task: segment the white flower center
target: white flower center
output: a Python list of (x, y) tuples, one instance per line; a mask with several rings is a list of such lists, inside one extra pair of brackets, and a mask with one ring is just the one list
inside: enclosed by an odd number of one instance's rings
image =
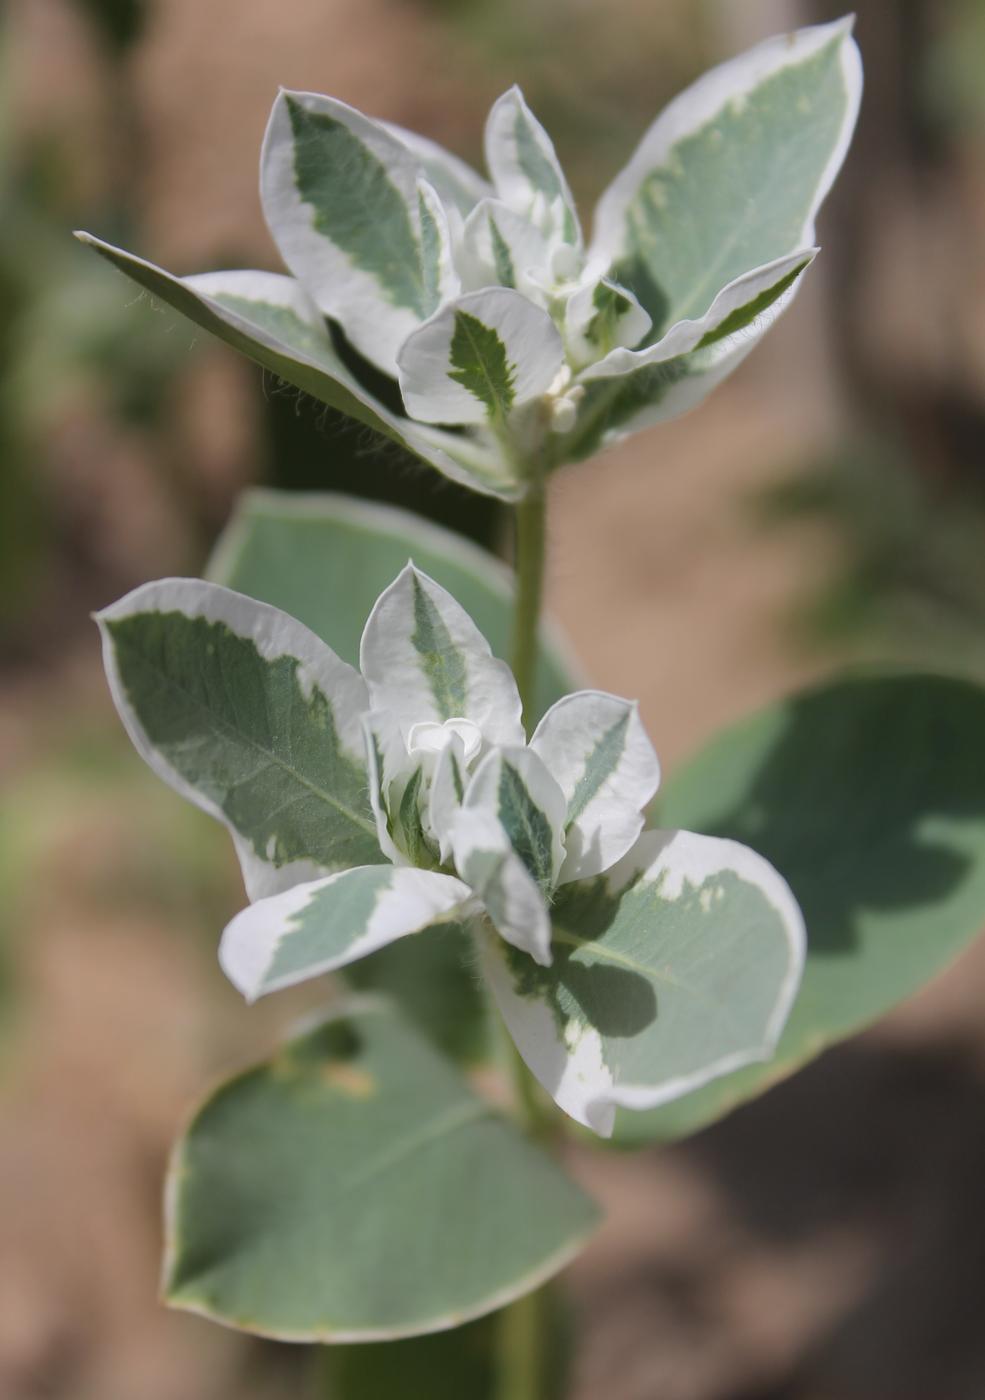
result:
[(422, 753), (436, 754), (443, 751), (456, 735), (464, 745), (464, 758), (467, 765), (478, 754), (482, 743), (482, 735), (477, 725), (467, 719), (453, 717), (442, 723), (430, 721), (414, 724), (408, 733), (407, 745), (409, 754)]

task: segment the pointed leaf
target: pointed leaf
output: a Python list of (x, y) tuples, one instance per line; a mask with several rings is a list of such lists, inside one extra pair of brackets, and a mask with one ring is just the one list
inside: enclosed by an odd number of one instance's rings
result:
[(564, 818), (566, 854), (560, 876), (562, 882), (596, 876), (622, 858), (635, 842), (643, 827), (643, 815), (660, 782), (659, 762), (643, 726), (635, 703), (599, 691), (581, 691), (559, 700), (541, 720), (529, 744), (562, 788), (567, 808)]
[(818, 686), (748, 718), (719, 735), (669, 782), (659, 798), (660, 817), (751, 842), (784, 873), (803, 909), (810, 936), (803, 984), (773, 1059), (726, 1077), (651, 1114), (620, 1114), (616, 1132), (621, 1141), (668, 1140), (696, 1131), (879, 1017), (941, 972), (980, 934), (985, 921), (985, 690), (961, 680), (939, 676), (904, 675), (848, 678)]
[(651, 327), (651, 319), (632, 292), (606, 276), (594, 281), (587, 281), (569, 298), (565, 311), (565, 337), (570, 361), (577, 366), (600, 360), (616, 348), (637, 346), (644, 338)]
[(294, 279), (261, 272), (223, 272), (180, 279), (145, 261), (83, 233), (75, 235), (154, 295), (276, 375), (402, 446), (453, 480), (482, 493), (512, 500), (524, 493), (511, 466), (483, 449), (478, 443), (393, 415), (360, 385), (335, 352), (320, 314)]
[(595, 881), (566, 885), (558, 892), (553, 910), (553, 965), (544, 969), (487, 936), (483, 946), (483, 965), (508, 1028), (529, 1068), (566, 1113), (603, 1136), (611, 1135), (617, 1106), (644, 1110), (666, 1102), (738, 1066), (768, 1057), (784, 1024), (799, 981), (804, 955), (804, 924), (790, 891), (773, 867), (746, 846), (678, 831), (646, 832), (622, 863)]
[[(533, 219), (543, 231), (574, 247), (581, 247), (581, 233), (572, 196), (549, 136), (527, 105), (519, 87), (514, 86), (493, 105), (486, 124), (485, 139), (486, 161), (500, 199), (525, 217)], [(548, 217), (539, 216), (541, 208)]]
[(171, 579), (145, 585), (97, 615), (109, 684), (119, 713), (137, 749), (155, 772), (186, 798), (227, 825), (233, 835), (251, 899), (273, 893), (332, 870), (383, 861), (367, 799), (361, 721), (369, 702), (363, 680), (308, 629), (277, 609), (211, 584), (189, 579)]
[(456, 815), (452, 830), (452, 846), (455, 868), (481, 901), (498, 935), (520, 951), (525, 960), (549, 966), (551, 959), (551, 925), (542, 889), (514, 848), (502, 823), (489, 808), (462, 807)]
[(441, 253), (449, 238), (441, 207), (421, 208), (419, 164), (407, 147), (381, 125), (341, 102), (315, 94), (282, 92), (274, 104), (261, 155), (261, 191), (266, 219), (285, 261), (323, 312), (338, 320), (357, 349), (381, 369), (393, 374), (398, 348), (414, 327), (434, 313), (441, 301), (457, 291)]
[(552, 1162), (471, 1091), (454, 1069), (384, 1003), (365, 999), (341, 1007), (318, 1028), (286, 1045), (274, 1060), (227, 1081), (200, 1108), (172, 1160), (168, 1188), (168, 1241), (163, 1293), (170, 1304), (244, 1330), (283, 1340), (317, 1342), (386, 1340), (449, 1328), (502, 1306), (552, 1276), (579, 1250), (597, 1218), (596, 1207)]
[(391, 715), (399, 724), (406, 741), (413, 726), (425, 721), (441, 723), (454, 717), (472, 720), (489, 743), (504, 744), (523, 742), (519, 698), (513, 676), (506, 664), (492, 656), (489, 646), (467, 614), (447, 591), (409, 564), (379, 598), (367, 622), (360, 647), (360, 667), (370, 691), (373, 707)]
[(547, 271), (549, 256), (547, 240), (536, 227), (500, 200), (489, 198), (478, 203), (465, 221), (459, 262), (463, 265), (463, 285), (465, 290), (497, 286), (520, 290), (526, 295), (537, 294), (537, 288), (527, 274), (533, 270), (543, 277)]
[(567, 806), (564, 794), (540, 757), (532, 749), (505, 747), (492, 750), (478, 767), (467, 788), (464, 799), (466, 808), (484, 810), (493, 814), (506, 832), (512, 846), (539, 887), (548, 895), (554, 888), (564, 857), (563, 833)]
[(548, 313), (516, 291), (505, 288), (492, 288), (468, 294), (444, 306), (430, 321), (410, 335), (397, 356), (399, 382), (408, 413), (426, 423), (503, 425), (513, 407), (530, 401), (546, 391), (562, 366), (563, 348), (560, 336)]
[(704, 75), (666, 108), (644, 137), (631, 160), (602, 197), (597, 212), (593, 251), (612, 261), (614, 277), (632, 288), (653, 318), (655, 340), (670, 324), (702, 317), (721, 288), (752, 269), (814, 244), (814, 217), (845, 156), (856, 119), (861, 91), (861, 65), (848, 20), (780, 35)]
[(218, 954), (223, 971), (248, 1001), (343, 967), (401, 938), (454, 918), (472, 898), (468, 887), (450, 876), (422, 870), (376, 865), (350, 869), (257, 901), (242, 911), (226, 926)]
[(776, 317), (768, 313), (796, 283), (817, 254), (817, 248), (802, 249), (735, 279), (719, 292), (705, 315), (695, 320), (678, 322), (654, 344), (642, 350), (616, 349), (582, 373), (582, 381), (632, 373), (649, 365), (671, 360), (694, 350), (706, 348), (740, 335), (745, 342), (758, 340)]

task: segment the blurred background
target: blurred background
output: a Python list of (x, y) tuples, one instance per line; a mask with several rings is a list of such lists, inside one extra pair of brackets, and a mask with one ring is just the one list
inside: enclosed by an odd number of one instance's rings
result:
[[(226, 266), (277, 267), (255, 193), (259, 143), (277, 84), (328, 92), (479, 159), (484, 110), (514, 80), (552, 132), (583, 208), (589, 207), (663, 103), (708, 65), (780, 29), (835, 16), (839, 7), (808, 0), (185, 0), (6, 0), (0, 33), (0, 1400), (271, 1400), (308, 1395), (304, 1353), (253, 1342), (158, 1307), (159, 1193), (168, 1144), (208, 1078), (267, 1047), (292, 1007), (245, 1009), (214, 965), (216, 933), (239, 902), (239, 879), (223, 832), (169, 794), (138, 762), (109, 707), (89, 613), (150, 576), (199, 571), (242, 486), (346, 490), (408, 505), (499, 549), (506, 536), (498, 510), (413, 467), (367, 457), (334, 419), (149, 300), (69, 237), (80, 225), (182, 273)], [(858, 0), (867, 89), (856, 144), (819, 225), (823, 252), (793, 308), (736, 375), (700, 411), (563, 474), (553, 490), (549, 601), (592, 679), (640, 700), (660, 755), (670, 766), (721, 724), (841, 665), (882, 660), (985, 673), (985, 0)], [(580, 1344), (569, 1393), (580, 1400), (980, 1400), (985, 1393), (985, 1029), (985, 949), (886, 1022), (690, 1142), (665, 1152), (574, 1158), (574, 1170), (606, 1203), (610, 1222), (569, 1275)]]

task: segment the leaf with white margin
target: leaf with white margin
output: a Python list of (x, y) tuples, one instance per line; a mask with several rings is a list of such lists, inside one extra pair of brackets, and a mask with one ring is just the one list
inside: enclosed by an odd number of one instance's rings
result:
[(551, 963), (551, 921), (541, 889), (515, 850), (503, 825), (489, 808), (463, 807), (456, 814), (452, 830), (452, 847), (456, 871), (482, 902), (492, 924), (501, 938), (539, 965), (546, 967)]
[(168, 1178), (164, 1294), (168, 1304), (259, 1335), (292, 1342), (372, 1342), (441, 1331), (501, 1307), (545, 1282), (578, 1252), (598, 1218), (598, 1209), (558, 1166), (472, 1090), (465, 1079), (383, 999), (353, 997), (261, 1064), (221, 1084), (199, 1108), (172, 1157)]
[(440, 859), (443, 864), (450, 858), (452, 847), (452, 833), (454, 821), (463, 801), (468, 777), (464, 743), (458, 735), (453, 735), (437, 757), (431, 781), (428, 812), (428, 821), (432, 837), (438, 842)]
[(178, 278), (155, 265), (80, 231), (75, 235), (146, 290), (269, 371), (403, 447), (455, 481), (484, 494), (511, 501), (524, 493), (511, 466), (472, 441), (392, 414), (361, 386), (336, 353), (320, 313), (295, 279), (265, 272), (229, 271)]
[(804, 962), (805, 936), (799, 907), (784, 880), (762, 857), (739, 843), (677, 831), (648, 831), (620, 864), (595, 880), (563, 886), (553, 908), (553, 965), (540, 969), (487, 936), (482, 943), (482, 964), (508, 1028), (527, 1066), (565, 1112), (603, 1137), (611, 1136), (617, 1106), (645, 1110), (686, 1094), (717, 1076), (771, 1055), (793, 1002)]
[(218, 957), (224, 973), (248, 1001), (346, 966), (401, 938), (454, 919), (472, 899), (470, 888), (452, 876), (415, 869), (375, 865), (349, 869), (255, 902), (235, 916), (223, 932)]
[(285, 261), (322, 311), (340, 322), (354, 346), (373, 363), (392, 375), (397, 351), (410, 332), (458, 290), (448, 254), (448, 226), (440, 200), (421, 199), (421, 167), (406, 145), (379, 123), (339, 101), (312, 93), (280, 92), (272, 110), (261, 152), (261, 196), (268, 225)]
[(849, 19), (779, 35), (707, 73), (671, 103), (647, 131), (630, 161), (601, 198), (596, 214), (592, 252), (612, 262), (612, 276), (632, 288), (654, 319), (654, 338), (677, 321), (702, 317), (721, 288), (748, 271), (814, 243), (814, 218), (844, 159), (856, 121), (862, 86), (861, 64)]
[(765, 319), (765, 313), (798, 282), (801, 275), (813, 261), (819, 250), (815, 247), (802, 249), (735, 279), (719, 292), (705, 315), (695, 320), (677, 322), (656, 342), (642, 350), (616, 349), (581, 373), (581, 382), (633, 373), (649, 365), (673, 359), (697, 349), (704, 348), (741, 333), (758, 340), (771, 321)]
[(114, 703), (138, 752), (165, 783), (231, 829), (250, 899), (275, 893), (334, 870), (383, 861), (367, 799), (361, 723), (369, 700), (363, 678), (304, 626), (280, 610), (218, 586), (192, 579), (168, 579), (144, 585), (95, 616), (103, 638), (104, 661)]
[(499, 196), (508, 205), (540, 227), (542, 232), (558, 237), (567, 244), (580, 249), (582, 238), (574, 201), (550, 137), (528, 106), (519, 87), (515, 85), (495, 102), (488, 116), (485, 131), (486, 162)]
[(474, 207), (464, 224), (459, 260), (464, 290), (498, 286), (520, 290), (526, 295), (539, 295), (539, 286), (526, 274), (535, 270), (545, 281), (548, 276), (549, 253), (546, 238), (533, 224), (500, 200), (489, 197)]
[(363, 719), (369, 797), (381, 852), (396, 865), (401, 866), (408, 864), (407, 858), (394, 841), (391, 831), (388, 795), (393, 770), (406, 762), (406, 751), (402, 742), (392, 734), (384, 716), (370, 711)]
[(521, 703), (510, 667), (492, 655), (489, 645), (456, 599), (426, 575), (409, 563), (378, 599), (365, 625), (360, 648), (360, 669), (367, 684), (373, 707), (390, 715), (399, 726), (406, 742), (414, 725), (428, 720), (440, 724), (451, 719), (467, 719), (478, 727), (486, 741), (493, 744), (523, 744)]
[(390, 122), (380, 122), (381, 126), (408, 148), (418, 162), (424, 176), (437, 192), (447, 210), (454, 208), (465, 218), (478, 202), (494, 194), (493, 187), (465, 161), (431, 139)]
[(542, 718), (530, 742), (530, 749), (540, 757), (563, 791), (567, 806), (563, 822), (566, 855), (560, 874), (560, 883), (596, 876), (617, 862), (633, 846), (643, 828), (645, 809), (659, 786), (659, 762), (642, 723), (636, 703), (599, 691), (581, 691), (560, 699)]
[(493, 748), (480, 763), (466, 789), (464, 800), (465, 809), (491, 812), (504, 829), (514, 850), (541, 890), (550, 893), (557, 881), (565, 856), (563, 834), (567, 810), (565, 795), (539, 755), (527, 747)]
[(649, 332), (651, 317), (631, 292), (606, 276), (595, 280), (586, 280), (568, 299), (565, 310), (564, 332), (569, 361), (576, 367), (588, 364), (608, 355), (612, 349), (637, 346)]
[(565, 359), (561, 337), (548, 313), (515, 290), (496, 287), (469, 293), (443, 306), (434, 317), (410, 335), (399, 351), (397, 365), (399, 383), (408, 414), (424, 423), (503, 425), (512, 409), (546, 392)]
[(580, 460), (638, 431), (680, 416), (698, 405), (737, 368), (790, 303), (796, 291), (796, 284), (787, 287), (746, 329), (738, 331), (685, 354), (646, 365), (631, 372), (603, 379), (587, 378), (575, 426), (558, 448), (558, 460)]

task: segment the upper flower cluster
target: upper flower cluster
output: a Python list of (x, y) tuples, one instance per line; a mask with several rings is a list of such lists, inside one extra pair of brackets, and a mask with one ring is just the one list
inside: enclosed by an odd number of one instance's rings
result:
[(644, 831), (644, 812), (658, 785), (659, 767), (634, 703), (594, 690), (567, 695), (547, 711), (527, 743), (516, 681), (454, 598), (410, 564), (376, 602), (362, 636), (359, 673), (289, 615), (226, 589), (194, 580), (167, 580), (143, 586), (99, 615), (109, 680), (119, 711), (138, 749), (163, 779), (231, 828), (253, 903), (233, 919), (221, 939), (220, 960), (231, 981), (250, 999), (349, 964), (403, 937), (452, 921), (472, 930), (484, 976), (525, 1061), (565, 1111), (602, 1134), (611, 1133), (616, 1107), (647, 1108), (771, 1050), (796, 991), (805, 950), (801, 916), (787, 886), (767, 862), (737, 843), (679, 831)]
[[(117, 249), (96, 245), (136, 279), (279, 374), (399, 442), (449, 475), (484, 492), (517, 499), (545, 472), (626, 433), (689, 408), (734, 368), (788, 301), (814, 254), (814, 218), (847, 149), (858, 107), (862, 74), (848, 20), (777, 37), (705, 76), (664, 110), (599, 202), (588, 243), (553, 144), (515, 86), (493, 105), (484, 132), (488, 179), (434, 143), (315, 93), (282, 92), (274, 105), (261, 156), (261, 195), (268, 224), (291, 276), (238, 271), (178, 279)], [(399, 382), (405, 414), (387, 410), (338, 353), (325, 320), (337, 324), (361, 356)]]

